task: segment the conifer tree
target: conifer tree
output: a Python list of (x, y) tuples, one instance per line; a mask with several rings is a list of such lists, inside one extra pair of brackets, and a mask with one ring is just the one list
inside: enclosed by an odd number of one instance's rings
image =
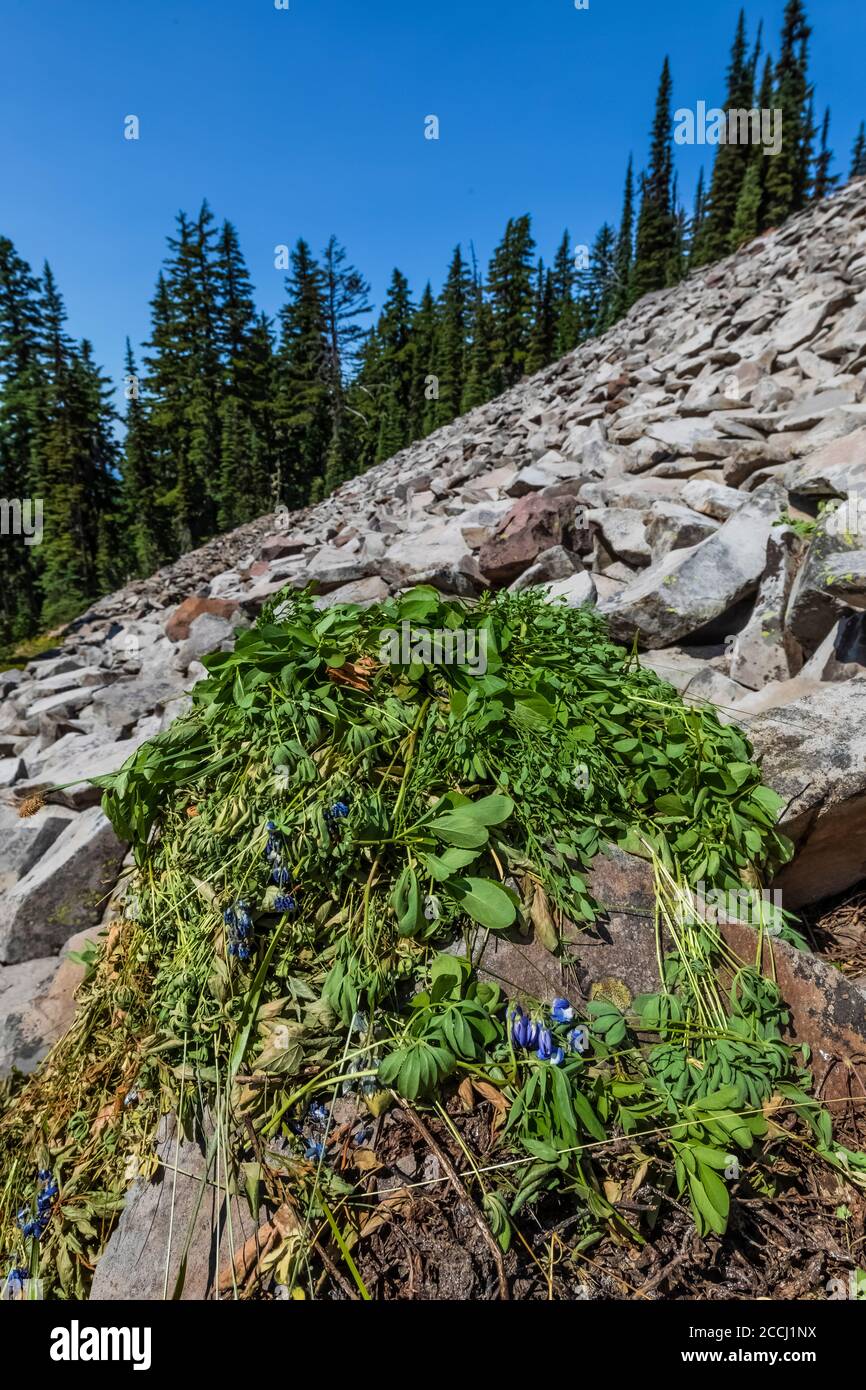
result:
[(817, 201), (827, 197), (838, 182), (838, 176), (830, 173), (834, 156), (829, 147), (830, 106), (825, 108), (821, 129), (819, 152), (815, 161), (815, 170), (812, 191), (812, 198)]
[(281, 494), (278, 500), (294, 507), (306, 505), (315, 482), (323, 478), (331, 437), (330, 384), (328, 372), (329, 348), (323, 274), (306, 241), (299, 238), (290, 256), (291, 271), (287, 285), (288, 301), (280, 311), (280, 340), (276, 363), (277, 381), (274, 411), (277, 448), (281, 462)]
[(852, 163), (849, 178), (856, 178), (866, 176), (866, 122), (861, 122), (852, 153)]
[(533, 278), (535, 243), (531, 233), (531, 220), (527, 214), (515, 219), (509, 219), (503, 239), (492, 255), (488, 273), (487, 288), (492, 309), (494, 335), (493, 348), (493, 384), (496, 392), (514, 385), (525, 372), (532, 326), (534, 297)]
[(629, 298), (631, 304), (648, 292), (664, 287), (667, 282), (670, 256), (675, 239), (676, 225), (672, 197), (672, 181), (673, 167), (671, 106), (672, 88), (669, 61), (665, 58), (659, 84), (651, 136), (650, 165), (641, 182), (641, 199), (637, 225), (635, 251)]
[(111, 428), (112, 412), (108, 403), (109, 383), (93, 362), (90, 345), (85, 341), (77, 347), (67, 335), (65, 306), (48, 263), (43, 270), (40, 307), (41, 409), (35, 450), (37, 461), (34, 469), (40, 494), (44, 499), (44, 537), (40, 552), (40, 586), (43, 596), (41, 621), (50, 627), (75, 617), (115, 576), (108, 571), (103, 520), (115, 506), (117, 450)]
[(596, 236), (590, 254), (590, 264), (588, 270), (581, 275), (582, 303), (583, 317), (592, 336), (604, 332), (610, 313), (610, 309), (615, 291), (615, 255), (616, 241), (613, 229), (608, 223), (604, 223)]
[(461, 408), (464, 413), (491, 399), (501, 387), (494, 356), (494, 340), (495, 328), (493, 310), (486, 297), (483, 283), (476, 271), (471, 320), (471, 342), (468, 361), (468, 369)]
[(375, 461), (382, 461), (406, 446), (412, 438), (413, 409), (417, 384), (415, 345), (412, 332), (414, 312), (408, 281), (399, 269), (395, 268), (376, 328), (376, 354), (368, 358), (363, 383), (372, 393), (374, 404), (374, 423), (376, 436)]
[(526, 363), (526, 371), (530, 374), (535, 373), (554, 360), (556, 343), (556, 320), (554, 304), (552, 274), (544, 265), (543, 259), (539, 258), (536, 274), (536, 278), (532, 325)]
[(467, 378), (468, 366), (470, 318), (472, 309), (473, 285), (469, 268), (458, 245), (454, 251), (438, 305), (438, 329), (434, 371), (438, 381), (438, 399), (435, 404), (434, 418), (436, 427), (448, 423), (459, 415)]
[(776, 66), (773, 108), (781, 112), (782, 126), (781, 152), (766, 157), (767, 169), (765, 180), (766, 205), (765, 216), (769, 225), (779, 225), (790, 214), (801, 210), (805, 206), (808, 196), (811, 154), (811, 137), (808, 108), (810, 94), (807, 72), (807, 47), (811, 29), (807, 22), (802, 0), (787, 0), (784, 16), (779, 60)]
[[(18, 256), (10, 239), (0, 236), (0, 496), (7, 501), (37, 503), (34, 453), (40, 425), (41, 399), (39, 353), (39, 284), (27, 264)], [(8, 535), (0, 538), (0, 642), (5, 643), (29, 634), (37, 624), (41, 601), (37, 580), (37, 547), (25, 544), (24, 538)]]
[(581, 338), (581, 326), (580, 309), (576, 297), (578, 274), (567, 228), (556, 252), (551, 272), (554, 316), (556, 325), (555, 356), (560, 357), (572, 351), (578, 344)]
[(762, 198), (761, 175), (761, 166), (758, 159), (753, 159), (749, 164), (739, 197), (733, 225), (729, 237), (729, 249), (735, 251), (742, 245), (754, 239), (760, 232), (760, 213)]
[[(695, 239), (692, 252), (692, 265), (701, 266), (726, 255), (741, 188), (753, 151), (751, 145), (725, 142), (718, 146), (702, 225)], [(737, 27), (731, 51), (724, 107), (726, 111), (747, 111), (752, 108), (754, 75), (753, 60), (748, 56), (745, 12), (740, 10)]]
[(705, 219), (706, 207), (706, 197), (704, 167), (701, 166), (696, 187), (693, 212), (689, 230), (689, 260), (693, 260), (696, 246), (699, 242)]
[(153, 573), (170, 555), (166, 542), (169, 524), (160, 501), (161, 490), (157, 476), (147, 408), (142, 398), (142, 387), (130, 341), (127, 337), (125, 360), (126, 431), (124, 440), (121, 521), (125, 534), (125, 549), (129, 554), (131, 567), (136, 574), (144, 576)]
[(438, 382), (435, 371), (438, 333), (438, 311), (429, 280), (423, 292), (412, 321), (412, 335), (414, 372), (410, 416), (410, 439), (426, 437), (436, 426), (436, 410), (438, 391)]
[(610, 298), (610, 308), (605, 328), (619, 320), (628, 310), (633, 257), (634, 192), (633, 169), (633, 160), (630, 155), (627, 167), (620, 224), (614, 255), (613, 276), (613, 289)]

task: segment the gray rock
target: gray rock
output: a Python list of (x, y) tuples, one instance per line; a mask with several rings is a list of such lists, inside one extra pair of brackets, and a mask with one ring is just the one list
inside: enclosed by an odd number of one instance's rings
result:
[(584, 569), (570, 576), (551, 583), (544, 586), (547, 601), (564, 602), (567, 607), (595, 606), (597, 593), (593, 577)]
[(578, 555), (562, 546), (554, 546), (539, 554), (535, 562), (508, 586), (510, 592), (515, 592), (544, 583), (560, 580), (568, 577), (583, 568)]
[(0, 788), (9, 788), (18, 780), (26, 775), (26, 767), (24, 761), (19, 757), (13, 756), (5, 758), (0, 758)]
[(605, 548), (610, 555), (635, 569), (649, 564), (652, 557), (645, 529), (643, 515), (639, 510), (617, 507), (608, 507), (587, 511), (585, 519), (601, 537)]
[(190, 623), (189, 636), (179, 647), (174, 663), (175, 669), (186, 674), (191, 663), (198, 660), (203, 656), (219, 650), (229, 650), (234, 644), (235, 624), (218, 615), (204, 612)]
[(845, 593), (849, 587), (844, 578), (849, 562), (856, 567), (856, 555), (866, 543), (866, 509), (854, 513), (851, 524), (863, 523), (863, 532), (853, 532), (840, 528), (837, 514), (831, 510), (820, 514), (805, 560), (792, 587), (785, 615), (785, 629), (809, 657), (814, 652), (845, 611), (843, 604), (850, 604), (850, 596), (856, 597), (856, 586), (846, 600)]
[(166, 1116), (161, 1123), (157, 1151), (161, 1166), (154, 1180), (136, 1179), (127, 1194), (126, 1205), (95, 1269), (90, 1298), (97, 1301), (156, 1301), (172, 1297), (180, 1274), (182, 1257), (188, 1240), (189, 1250), (180, 1300), (185, 1301), (209, 1300), (217, 1295), (219, 1278), (228, 1271), (231, 1258), (257, 1230), (260, 1221), (252, 1219), (247, 1202), (233, 1197), (229, 1212), (224, 1190), (217, 1187), (215, 1166), (207, 1161), (211, 1128), (194, 1141), (177, 1135), (175, 1116)]
[(657, 561), (670, 551), (693, 546), (715, 533), (718, 529), (718, 522), (688, 507), (669, 502), (655, 501), (651, 506), (645, 520), (645, 532), (653, 560)]
[(797, 856), (778, 878), (785, 908), (793, 909), (842, 891), (866, 878), (866, 837), (862, 832), (866, 807), (866, 680), (826, 684), (815, 693), (758, 716), (750, 724), (749, 737), (761, 761), (764, 780), (785, 798), (786, 806), (778, 826), (797, 844)]
[(743, 686), (755, 691), (771, 681), (785, 681), (795, 674), (802, 661), (799, 645), (785, 626), (785, 614), (791, 590), (805, 550), (805, 541), (789, 526), (778, 526), (771, 529), (767, 545), (766, 562), (753, 612), (745, 627), (737, 634), (731, 653), (730, 676)]
[(93, 925), (100, 917), (102, 900), (110, 891), (126, 851), (98, 806), (81, 812), (67, 825), (38, 863), (11, 888), (5, 900), (5, 910), (0, 921), (0, 963), (12, 964), (45, 956), (57, 951), (73, 932)]
[(695, 511), (720, 521), (725, 521), (744, 504), (745, 498), (738, 489), (692, 477), (682, 488), (682, 500), (685, 505)]
[(616, 600), (603, 606), (614, 639), (629, 644), (636, 633), (640, 645), (648, 647), (668, 646), (714, 622), (757, 589), (763, 570), (771, 525), (780, 509), (776, 490), (768, 494), (755, 495), (713, 535), (691, 548), (672, 551), (631, 583)]

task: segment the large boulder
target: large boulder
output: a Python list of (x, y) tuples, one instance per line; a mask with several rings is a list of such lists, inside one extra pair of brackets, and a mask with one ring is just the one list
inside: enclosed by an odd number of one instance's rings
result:
[(479, 555), (480, 568), (486, 579), (496, 585), (508, 584), (532, 564), (542, 552), (556, 546), (578, 549), (586, 547), (574, 543), (582, 529), (581, 519), (583, 514), (573, 494), (555, 490), (551, 493), (533, 493), (518, 500), (501, 521), (493, 537), (482, 545)]
[(152, 1179), (136, 1178), (127, 1194), (126, 1205), (95, 1269), (90, 1298), (97, 1301), (156, 1301), (177, 1296), (183, 1301), (213, 1300), (220, 1291), (220, 1280), (226, 1275), (231, 1293), (231, 1260), (255, 1235), (260, 1223), (251, 1216), (248, 1203), (236, 1196), (227, 1199), (224, 1187), (217, 1184), (212, 1153), (212, 1123), (192, 1140), (177, 1132), (177, 1119), (171, 1114), (161, 1121), (156, 1150), (161, 1167)]
[(116, 880), (126, 850), (99, 807), (93, 806), (81, 812), (64, 827), (47, 852), (8, 892), (0, 919), (0, 963), (9, 964), (45, 957), (57, 952), (72, 933), (95, 924), (100, 918), (103, 904)]
[(859, 551), (862, 564), (862, 550), (866, 545), (866, 510), (845, 505), (845, 514), (851, 513), (851, 524), (863, 527), (859, 532), (844, 529), (839, 522), (839, 511), (827, 510), (819, 515), (808, 553), (792, 587), (785, 615), (785, 627), (792, 638), (798, 642), (807, 655), (811, 655), (845, 612), (851, 604), (852, 587), (845, 578), (858, 563), (856, 556)]
[(793, 839), (798, 848), (795, 859), (781, 874), (778, 885), (784, 892), (784, 906), (792, 909), (842, 891), (866, 878), (866, 680), (826, 684), (810, 695), (759, 715), (749, 724), (749, 737), (761, 762), (764, 780), (782, 795), (786, 804), (778, 827)]
[(805, 542), (794, 528), (787, 525), (772, 528), (768, 539), (766, 562), (753, 611), (747, 623), (736, 636), (731, 652), (730, 677), (753, 691), (759, 689), (769, 681), (783, 681), (795, 674), (801, 663), (801, 653), (798, 645), (784, 628), (784, 617), (790, 592), (805, 549)]
[(780, 491), (771, 484), (757, 492), (720, 529), (696, 546), (672, 551), (627, 586), (621, 595), (603, 606), (614, 639), (629, 644), (636, 634), (640, 646), (648, 648), (670, 645), (720, 619), (745, 598), (756, 591), (764, 569), (768, 539), (780, 509)]

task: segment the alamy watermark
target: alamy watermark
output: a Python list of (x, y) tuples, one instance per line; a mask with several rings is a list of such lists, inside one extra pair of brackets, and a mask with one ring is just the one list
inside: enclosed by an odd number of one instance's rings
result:
[(779, 890), (741, 888), (737, 889), (708, 888), (701, 880), (696, 886), (694, 898), (694, 911), (699, 919), (723, 924), (744, 923), (755, 928), (762, 928), (767, 936), (780, 936), (783, 924), (782, 894)]
[(700, 100), (695, 110), (680, 107), (674, 114), (675, 123), (674, 140), (677, 145), (761, 145), (765, 156), (776, 156), (781, 152), (783, 133), (783, 113), (781, 109), (737, 109), (707, 108), (706, 102)]
[(466, 668), (474, 675), (484, 675), (487, 669), (487, 631), (482, 629), (463, 629), (415, 627), (404, 619), (399, 628), (385, 628), (380, 631), (379, 659), (385, 665), (452, 665)]
[(43, 537), (43, 500), (39, 498), (26, 498), (22, 499), (0, 499), (0, 535), (5, 536), (9, 535), (22, 536), (26, 545), (31, 546), (41, 544)]

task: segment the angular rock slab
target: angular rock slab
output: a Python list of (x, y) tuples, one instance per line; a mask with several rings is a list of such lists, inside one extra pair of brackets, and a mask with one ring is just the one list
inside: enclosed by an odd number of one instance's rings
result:
[(766, 493), (755, 493), (746, 504), (705, 541), (686, 549), (672, 551), (631, 583), (616, 599), (603, 606), (613, 639), (627, 645), (636, 634), (641, 647), (661, 647), (670, 645), (710, 624), (756, 590), (765, 566), (767, 544), (773, 523), (780, 513), (781, 493), (771, 484)]
[(90, 1298), (97, 1301), (158, 1301), (173, 1296), (188, 1232), (191, 1236), (183, 1286), (179, 1296), (182, 1301), (214, 1300), (221, 1275), (229, 1272), (231, 1256), (259, 1229), (245, 1201), (231, 1200), (231, 1243), (228, 1235), (229, 1213), (225, 1191), (217, 1189), (206, 1162), (207, 1146), (204, 1135), (193, 1141), (182, 1137), (177, 1145), (175, 1116), (163, 1119), (157, 1150), (162, 1166), (152, 1182), (137, 1178), (127, 1194), (126, 1205), (95, 1269)]
[(67, 825), (35, 866), (13, 886), (6, 897), (0, 920), (0, 963), (12, 964), (55, 954), (73, 933), (99, 921), (103, 904), (117, 878), (126, 849), (99, 807), (93, 806), (81, 812)]
[(775, 885), (783, 891), (784, 907), (793, 909), (842, 891), (866, 878), (866, 680), (830, 683), (805, 697), (759, 715), (749, 723), (748, 735), (762, 766), (763, 779), (788, 802), (778, 825), (797, 845), (796, 859), (782, 871)]

